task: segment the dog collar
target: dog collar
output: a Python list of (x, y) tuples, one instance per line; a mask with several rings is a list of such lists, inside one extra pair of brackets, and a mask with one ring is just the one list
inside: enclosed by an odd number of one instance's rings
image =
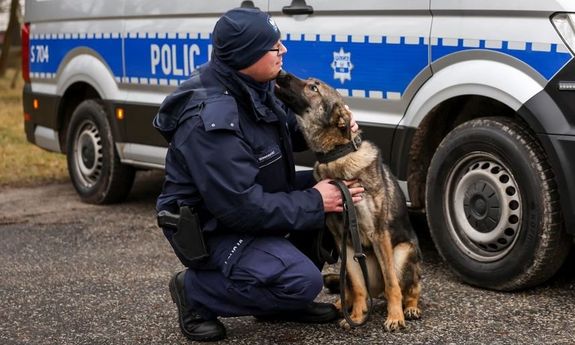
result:
[(350, 153), (357, 151), (362, 141), (361, 137), (358, 134), (353, 140), (346, 144), (337, 146), (332, 150), (326, 153), (316, 152), (316, 157), (319, 163), (328, 163), (344, 156)]

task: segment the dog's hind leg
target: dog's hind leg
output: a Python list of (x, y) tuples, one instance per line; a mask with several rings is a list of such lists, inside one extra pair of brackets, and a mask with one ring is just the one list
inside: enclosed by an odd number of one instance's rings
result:
[[(347, 271), (346, 298), (344, 305), (348, 307), (351, 302), (351, 311), (350, 318), (355, 323), (361, 323), (367, 315), (368, 308), (367, 301), (368, 291), (359, 264), (353, 259), (354, 251), (350, 246), (346, 246), (347, 256), (346, 267)], [(351, 328), (347, 321), (344, 319), (340, 321), (340, 326), (344, 328)]]
[(405, 303), (404, 314), (406, 319), (411, 320), (421, 319), (421, 310), (418, 305), (419, 300), (421, 292), (421, 286), (420, 281), (410, 286), (406, 293), (405, 299)]
[(384, 279), (385, 287), (385, 296), (387, 300), (387, 310), (388, 314), (384, 326), (387, 331), (394, 331), (399, 329), (405, 327), (405, 320), (402, 305), (402, 293), (394, 262), (393, 248), (388, 231), (384, 231), (383, 234), (377, 234), (373, 243), (374, 251), (378, 259)]
[(421, 270), (418, 258), (417, 249), (414, 244), (408, 242), (404, 242), (394, 246), (394, 263), (397, 276), (400, 277), (400, 284), (402, 289), (403, 297), (404, 314), (406, 319), (419, 319), (421, 316), (421, 311), (418, 306), (421, 290)]

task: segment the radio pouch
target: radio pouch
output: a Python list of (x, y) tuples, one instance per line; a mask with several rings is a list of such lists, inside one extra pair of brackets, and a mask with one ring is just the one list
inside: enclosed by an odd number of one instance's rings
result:
[(205, 243), (198, 216), (189, 206), (184, 206), (180, 208), (180, 213), (177, 226), (177, 230), (172, 239), (174, 245), (181, 255), (180, 260), (181, 258), (183, 264), (188, 267), (196, 265), (209, 256)]

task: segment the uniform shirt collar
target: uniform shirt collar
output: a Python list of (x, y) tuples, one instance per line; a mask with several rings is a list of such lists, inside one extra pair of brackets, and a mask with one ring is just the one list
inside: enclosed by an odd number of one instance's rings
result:
[(258, 120), (262, 120), (266, 122), (273, 122), (278, 120), (277, 110), (274, 104), (273, 85), (272, 81), (261, 83), (254, 80), (250, 77), (244, 74), (234, 70), (220, 61), (214, 56), (212, 56), (211, 64), (217, 74), (221, 76), (220, 81), (232, 94), (240, 104), (241, 103), (245, 108), (252, 109), (251, 113)]

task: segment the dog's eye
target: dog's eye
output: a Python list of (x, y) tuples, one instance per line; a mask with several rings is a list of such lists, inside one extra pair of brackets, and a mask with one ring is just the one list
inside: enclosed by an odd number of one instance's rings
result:
[(309, 86), (310, 90), (314, 91), (312, 92), (317, 92), (319, 91), (317, 87), (317, 86), (312, 84), (312, 85)]

